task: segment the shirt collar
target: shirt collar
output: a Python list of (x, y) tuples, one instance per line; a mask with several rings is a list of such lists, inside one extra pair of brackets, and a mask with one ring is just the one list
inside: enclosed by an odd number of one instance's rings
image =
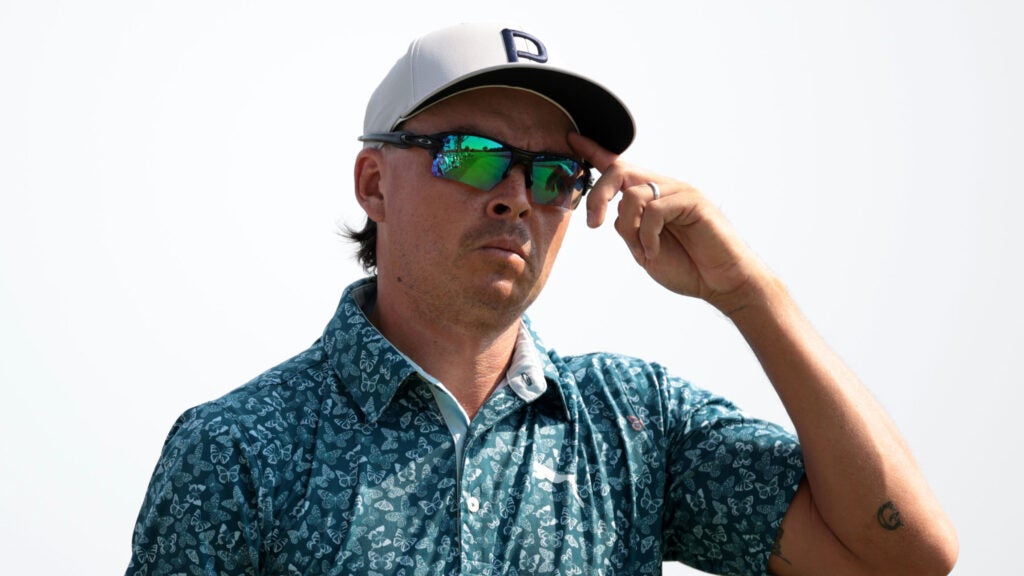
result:
[[(509, 385), (521, 398), (528, 399), (532, 394), (533, 398), (544, 397), (557, 407), (557, 412), (567, 421), (571, 419), (570, 412), (563, 387), (562, 375), (552, 359), (554, 352), (549, 351), (534, 330), (528, 317), (523, 315), (516, 352), (508, 374)], [(566, 374), (567, 380), (574, 382), (572, 374)], [(540, 388), (538, 392), (532, 393), (533, 388)], [(530, 379), (529, 383), (523, 380), (524, 376)], [(516, 390), (517, 385), (523, 390)]]
[(527, 402), (531, 402), (545, 393), (548, 387), (541, 361), (541, 356), (534, 342), (533, 336), (525, 324), (521, 323), (511, 363), (506, 375), (505, 381), (514, 393)]
[[(324, 331), (322, 343), (331, 365), (343, 384), (370, 422), (376, 421), (392, 399), (402, 383), (415, 374), (419, 374), (419, 368), (381, 334), (365, 315), (376, 301), (376, 280), (371, 277), (354, 282), (344, 292), (335, 315)], [(533, 331), (528, 319), (524, 316), (520, 329), (515, 352), (507, 376), (508, 386), (518, 396), (529, 403), (546, 396), (559, 405), (561, 414), (568, 418), (565, 399), (559, 385), (559, 372), (551, 360), (547, 350)], [(425, 380), (429, 380), (428, 375), (420, 375)]]
[(365, 305), (372, 305), (376, 297), (376, 283), (374, 278), (365, 278), (350, 285), (343, 294), (336, 313), (324, 331), (322, 342), (329, 361), (345, 388), (362, 410), (368, 421), (375, 422), (391, 400), (402, 383), (416, 372), (415, 368), (377, 329), (366, 316), (363, 310)]

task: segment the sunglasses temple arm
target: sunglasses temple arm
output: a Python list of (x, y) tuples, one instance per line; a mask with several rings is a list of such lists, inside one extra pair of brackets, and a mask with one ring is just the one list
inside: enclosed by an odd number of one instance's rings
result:
[(432, 149), (439, 147), (438, 141), (430, 136), (416, 135), (409, 132), (393, 132), (391, 133), (372, 133), (363, 135), (358, 137), (358, 141), (369, 142), (379, 142), (389, 144), (401, 148), (419, 147), (423, 148)]

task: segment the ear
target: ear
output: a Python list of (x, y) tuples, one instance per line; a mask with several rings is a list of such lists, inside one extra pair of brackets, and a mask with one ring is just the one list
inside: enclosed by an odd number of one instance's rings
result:
[(358, 153), (355, 164), (355, 192), (357, 200), (366, 213), (369, 219), (378, 222), (382, 222), (385, 216), (384, 197), (381, 189), (385, 163), (383, 151), (375, 148), (364, 148)]

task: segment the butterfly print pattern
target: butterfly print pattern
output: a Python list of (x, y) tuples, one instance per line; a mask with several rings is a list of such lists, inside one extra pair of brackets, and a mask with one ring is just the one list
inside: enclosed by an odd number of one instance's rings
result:
[(364, 316), (359, 304), (375, 298), (375, 282), (367, 278), (350, 286), (321, 338), (310, 349), (214, 401), (187, 410), (172, 427), (152, 477), (135, 529), (127, 576), (228, 575), (565, 575), (660, 574), (664, 560), (680, 561), (710, 573), (763, 575), (776, 531), (804, 471), (797, 439), (779, 426), (748, 417), (728, 401), (670, 375), (659, 365), (608, 353), (561, 358), (534, 336), (548, 388), (531, 402), (502, 387), (483, 406), (469, 426), (461, 462), (428, 383)]

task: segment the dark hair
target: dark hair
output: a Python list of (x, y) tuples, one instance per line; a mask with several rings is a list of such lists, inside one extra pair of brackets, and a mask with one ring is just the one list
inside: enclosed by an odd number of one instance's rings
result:
[(356, 230), (346, 225), (341, 232), (342, 236), (348, 240), (358, 244), (358, 248), (356, 254), (357, 259), (365, 271), (376, 274), (377, 260), (376, 244), (377, 240), (377, 223), (368, 217), (361, 230)]

